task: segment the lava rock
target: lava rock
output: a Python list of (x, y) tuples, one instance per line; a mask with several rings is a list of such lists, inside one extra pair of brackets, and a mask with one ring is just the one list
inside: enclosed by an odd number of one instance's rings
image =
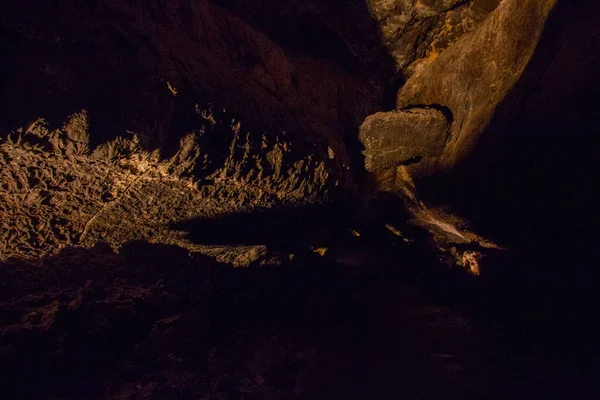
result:
[(549, 15), (558, 0), (536, 0), (522, 1), (508, 0), (501, 3), (485, 21), (479, 29), (463, 37), (428, 65), (411, 77), (398, 93), (397, 102), (398, 109), (417, 104), (440, 104), (446, 106), (451, 110), (454, 120), (451, 138), (438, 162), (441, 168), (449, 168), (468, 155), (491, 120), (498, 105), (508, 94), (518, 80), (534, 54)]
[(449, 122), (441, 111), (431, 108), (413, 108), (406, 110), (378, 113), (368, 117), (361, 126), (359, 136), (365, 147), (365, 166), (368, 171), (373, 172), (382, 170), (402, 164), (416, 163), (425, 157), (435, 157), (441, 154), (445, 146), (449, 131)]

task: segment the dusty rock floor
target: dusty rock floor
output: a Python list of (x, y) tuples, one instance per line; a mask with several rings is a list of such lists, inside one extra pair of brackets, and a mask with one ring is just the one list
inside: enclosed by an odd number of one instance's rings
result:
[(535, 338), (538, 332), (516, 320), (507, 322), (500, 313), (481, 312), (482, 286), (464, 275), (440, 269), (433, 255), (427, 256), (418, 249), (382, 236), (373, 241), (374, 229), (367, 236), (342, 238), (322, 256), (308, 248), (295, 250), (293, 258), (239, 269), (175, 246), (130, 242), (116, 253), (108, 246), (98, 245), (92, 249), (66, 248), (58, 255), (25, 262), (10, 261), (0, 265), (0, 352), (5, 398), (230, 399), (419, 399), (558, 398), (595, 398), (594, 360), (577, 357), (572, 347), (558, 346), (544, 357), (539, 354), (553, 348), (551, 330)]

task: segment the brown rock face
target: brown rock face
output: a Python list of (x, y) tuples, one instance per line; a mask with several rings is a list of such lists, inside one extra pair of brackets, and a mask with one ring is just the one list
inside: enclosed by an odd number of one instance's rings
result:
[[(487, 16), (478, 28), (455, 40), (446, 51), (421, 63), (397, 94), (397, 111), (378, 115), (377, 120), (398, 119), (398, 112), (403, 113), (402, 109), (434, 105), (445, 110), (448, 116), (450, 133), (436, 126), (426, 127), (422, 125), (413, 130), (402, 127), (390, 127), (383, 129), (382, 138), (397, 136), (396, 142), (372, 141), (372, 137), (377, 135), (372, 127), (372, 117), (367, 118), (360, 132), (372, 132), (363, 141), (368, 159), (372, 159), (375, 153), (390, 155), (397, 152), (409, 142), (420, 148), (436, 149), (437, 153), (423, 155), (423, 159), (411, 166), (410, 171), (415, 176), (428, 176), (437, 172), (450, 170), (472, 153), (476, 144), (494, 116), (496, 109), (519, 81), (534, 56), (550, 13), (556, 5), (556, 1), (504, 1), (488, 15), (481, 10), (492, 10), (492, 4), (487, 3), (487, 8), (476, 2), (469, 3), (469, 10), (476, 9), (480, 18)], [(464, 7), (463, 2), (429, 3), (415, 2), (410, 4), (412, 14), (418, 22), (420, 16), (444, 12), (454, 12)], [(373, 164), (369, 170), (383, 169), (393, 166), (391, 158), (389, 163)], [(374, 7), (384, 13), (386, 3), (374, 2)], [(397, 158), (397, 165), (406, 160)], [(403, 3), (404, 8), (410, 7)]]
[[(543, 2), (532, 1), (524, 2), (507, 0), (501, 3), (485, 20), (480, 27), (460, 38), (443, 53), (427, 64), (423, 63), (400, 90), (397, 97), (397, 110), (368, 117), (360, 127), (360, 138), (365, 147), (366, 168), (375, 174), (375, 185), (379, 191), (401, 194), (405, 199), (405, 206), (415, 224), (425, 228), (438, 244), (440, 253), (448, 248), (439, 242), (459, 243), (468, 242), (466, 235), (446, 220), (437, 218), (417, 196), (411, 177), (424, 177), (451, 170), (472, 153), (475, 145), (492, 119), (496, 109), (518, 81), (534, 55), (547, 19), (556, 2), (551, 0)], [(424, 13), (436, 13), (435, 5), (417, 2), (414, 9)], [(460, 8), (460, 3), (445, 4), (449, 10)], [(409, 169), (398, 169), (398, 166), (407, 164)], [(480, 267), (470, 268), (478, 274)], [(431, 107), (445, 111), (444, 115)], [(424, 109), (424, 105), (430, 105), (430, 109)]]
[(2, 45), (7, 60), (2, 103), (6, 104), (7, 117), (2, 122), (5, 132), (23, 125), (32, 119), (43, 117), (56, 124), (65, 120), (67, 116), (82, 109), (88, 109), (93, 146), (121, 136), (128, 130), (149, 136), (152, 148), (175, 147), (181, 137), (195, 127), (188, 123), (196, 103), (214, 103), (216, 107), (226, 108), (234, 116), (261, 134), (266, 131), (273, 136), (284, 130), (294, 136), (301, 147), (305, 139), (316, 144), (318, 152), (326, 158), (328, 145), (339, 155), (333, 163), (339, 167), (352, 163), (344, 142), (365, 116), (376, 110), (377, 97), (367, 83), (327, 60), (312, 59), (305, 54), (288, 54), (272, 40), (226, 10), (209, 2), (153, 1), (129, 2), (121, 1), (93, 4), (64, 4), (51, 6), (43, 2), (14, 5), (10, 2), (2, 5), (3, 25), (7, 35)]
[[(430, 176), (451, 171), (474, 182), (483, 180), (475, 171), (490, 171), (516, 194), (527, 184), (516, 178), (539, 143), (531, 132), (590, 132), (594, 130), (594, 64), (584, 62), (595, 53), (597, 32), (582, 2), (492, 0), (312, 1), (216, 1), (143, 0), (57, 3), (7, 1), (0, 5), (2, 68), (0, 136), (11, 139), (3, 141), (3, 185), (5, 226), (12, 226), (18, 219), (23, 235), (9, 235), (3, 243), (17, 254), (37, 254), (41, 243), (16, 249), (29, 238), (28, 227), (42, 225), (43, 236), (61, 245), (108, 238), (118, 223), (136, 232), (124, 237), (158, 238), (166, 224), (185, 218), (276, 206), (326, 202), (352, 193), (364, 166), (356, 136), (361, 122), (367, 169), (375, 172), (406, 163), (413, 176)], [(148, 205), (165, 182), (156, 179), (157, 187), (132, 190), (146, 180), (147, 168), (186, 187), (201, 187), (191, 197), (209, 196), (215, 204), (198, 211), (179, 213), (184, 204), (169, 194), (168, 213)], [(541, 141), (555, 149), (538, 165), (550, 165), (565, 154), (558, 149), (570, 140), (550, 140)], [(388, 93), (397, 101), (397, 111), (381, 114)], [(54, 212), (59, 229), (51, 234), (43, 216)], [(511, 173), (503, 163), (501, 152), (516, 156)], [(69, 172), (76, 164), (93, 170), (83, 175)], [(90, 196), (80, 191), (92, 179), (95, 192)], [(51, 181), (69, 182), (67, 195)], [(15, 152), (23, 152), (15, 170), (11, 163)], [(101, 178), (108, 172), (119, 179), (109, 183)], [(45, 173), (44, 158), (49, 160), (53, 174)], [(95, 224), (103, 225), (102, 234), (94, 235)], [(573, 76), (573, 86), (560, 76)], [(148, 217), (134, 217), (142, 208)], [(533, 181), (543, 172), (530, 173)], [(568, 120), (583, 121), (577, 127)], [(571, 154), (581, 150), (571, 145)], [(575, 169), (564, 176), (580, 174)], [(81, 215), (70, 213), (75, 206)]]
[(178, 241), (177, 236), (163, 235), (169, 224), (188, 219), (286, 205), (322, 203), (347, 194), (355, 184), (349, 168), (359, 162), (355, 133), (362, 119), (378, 109), (378, 90), (363, 77), (324, 57), (315, 57), (314, 52), (291, 52), (226, 9), (207, 1), (104, 1), (93, 3), (4, 2), (0, 7), (1, 32), (0, 48), (4, 56), (0, 101), (3, 111), (0, 123), (2, 178), (2, 256), (39, 256), (69, 245), (90, 244), (102, 239), (118, 247), (122, 242), (139, 237), (162, 242)]
[[(86, 139), (88, 121), (86, 112), (72, 115), (62, 128), (51, 131), (46, 121), (38, 120), (27, 129), (12, 134), (0, 146), (0, 200), (1, 230), (0, 259), (12, 257), (35, 257), (53, 253), (62, 248), (75, 245), (90, 246), (99, 241), (107, 242), (117, 248), (127, 241), (141, 238), (164, 243), (175, 243), (199, 250), (168, 226), (178, 222), (201, 217), (208, 217), (274, 207), (284, 204), (294, 206), (327, 202), (332, 189), (339, 185), (324, 164), (310, 155), (300, 158), (291, 154), (290, 143), (285, 141), (271, 141), (264, 137), (253, 138), (240, 132), (240, 125), (210, 115), (213, 122), (182, 138), (175, 154), (169, 158), (161, 157), (158, 151), (150, 152), (142, 149), (138, 135), (130, 139), (118, 139), (99, 146), (92, 152)], [(211, 145), (218, 133), (230, 141), (228, 154), (222, 160)]]
[(488, 18), (479, 29), (460, 39), (428, 66), (414, 75), (398, 93), (397, 105), (399, 109), (414, 104), (440, 104), (449, 108), (453, 114), (454, 123), (450, 140), (442, 155), (436, 162), (442, 168), (448, 168), (453, 166), (470, 152), (492, 117), (495, 109), (519, 79), (533, 55), (549, 14), (556, 4), (556, 0), (534, 1), (509, 1), (503, 2)]
[(440, 155), (444, 149), (449, 131), (450, 123), (440, 111), (430, 108), (412, 108), (412, 109), (383, 113), (379, 113), (369, 116), (360, 127), (359, 138), (365, 146), (365, 166), (367, 171), (374, 172), (404, 164), (410, 164), (419, 161), (424, 158), (434, 158)]
[[(571, 252), (566, 249), (576, 248), (581, 259), (594, 258), (588, 239), (576, 239), (572, 232), (585, 232), (591, 217), (596, 222), (595, 207), (591, 201), (598, 178), (589, 174), (597, 158), (598, 108), (592, 105), (600, 94), (600, 82), (595, 72), (600, 64), (597, 40), (600, 32), (592, 16), (600, 13), (599, 3), (580, 1), (519, 1), (505, 0), (474, 30), (458, 39), (434, 60), (416, 71), (398, 92), (396, 109), (426, 105), (446, 106), (452, 116), (451, 132), (443, 150), (439, 155), (408, 166), (411, 175), (420, 179), (417, 184), (427, 199), (444, 204), (449, 204), (505, 243), (511, 243), (526, 252), (535, 247), (542, 251), (550, 245), (569, 259)], [(442, 139), (429, 141), (433, 147)], [(382, 149), (390, 153), (393, 148)]]
[(380, 25), (383, 43), (389, 50), (395, 61), (396, 66), (407, 78), (434, 60), (447, 48), (465, 34), (475, 30), (498, 5), (500, 0), (403, 0), (399, 1), (389, 0), (369, 0), (369, 5), (371, 12)]

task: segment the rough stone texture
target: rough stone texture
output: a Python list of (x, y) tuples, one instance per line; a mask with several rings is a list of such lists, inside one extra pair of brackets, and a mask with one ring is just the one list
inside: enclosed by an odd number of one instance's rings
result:
[[(600, 110), (596, 101), (600, 96), (600, 77), (597, 72), (600, 67), (600, 26), (595, 18), (600, 12), (600, 2), (575, 1), (559, 1), (548, 17), (534, 53), (527, 66), (501, 102), (497, 105), (489, 122), (468, 154), (449, 175), (429, 182), (429, 198), (445, 196), (442, 201), (460, 206), (460, 212), (476, 224), (485, 228), (499, 240), (528, 254), (532, 261), (528, 268), (544, 275), (551, 268), (562, 283), (564, 265), (573, 267), (571, 286), (585, 288), (580, 291), (585, 294), (587, 282), (598, 282), (597, 262), (595, 226), (599, 224), (596, 195), (600, 177), (595, 172), (600, 148), (598, 141)], [(576, 282), (576, 276), (586, 276), (581, 282)], [(472, 116), (464, 122), (476, 123)], [(472, 108), (486, 111), (489, 106)], [(509, 30), (507, 35), (512, 35), (515, 30)]]
[[(56, 252), (70, 245), (92, 245), (102, 240), (117, 248), (128, 240), (145, 239), (153, 242), (176, 243), (195, 251), (203, 249), (186, 240), (182, 233), (174, 231), (169, 225), (195, 218), (246, 212), (283, 205), (294, 206), (325, 202), (336, 183), (322, 161), (315, 160), (307, 153), (304, 158), (290, 157), (289, 143), (256, 138), (241, 133), (239, 123), (212, 119), (214, 123), (181, 139), (178, 150), (172, 158), (160, 158), (158, 151), (149, 152), (142, 149), (137, 136), (127, 140), (119, 139), (107, 143), (90, 152), (89, 143), (72, 141), (73, 132), (78, 132), (79, 138), (86, 138), (87, 114), (79, 113), (70, 117), (62, 128), (51, 131), (46, 121), (38, 120), (29, 127), (12, 134), (0, 144), (0, 203), (1, 227), (0, 260), (12, 257), (35, 257)], [(214, 145), (207, 152), (202, 150), (208, 143), (214, 143), (217, 135), (224, 135), (229, 129), (228, 155), (221, 160)]]
[[(441, 168), (449, 168), (455, 165), (471, 151), (491, 119), (496, 108), (519, 79), (532, 57), (537, 46), (549, 14), (556, 4), (557, 0), (528, 0), (524, 1), (506, 0), (488, 17), (479, 29), (461, 38), (434, 61), (411, 77), (398, 93), (397, 108), (401, 109), (414, 104), (438, 104), (448, 107), (453, 115), (454, 122), (450, 139), (441, 157), (434, 163)], [(414, 173), (419, 173), (419, 167), (413, 169)]]
[[(505, 1), (497, 9), (495, 1), (464, 1), (282, 2), (188, 2), (162, 1), (104, 1), (93, 3), (2, 2), (0, 46), (3, 54), (1, 136), (19, 127), (28, 140), (3, 142), (6, 168), (2, 172), (7, 226), (16, 226), (19, 233), (7, 232), (4, 245), (8, 255), (39, 255), (68, 244), (105, 239), (114, 245), (137, 236), (160, 241), (163, 228), (179, 219), (252, 210), (257, 208), (328, 201), (353, 186), (352, 168), (360, 164), (354, 134), (365, 116), (379, 108), (378, 88), (371, 84), (398, 67), (409, 75), (418, 70), (399, 93), (397, 115), (413, 118), (427, 104), (444, 111), (452, 122), (451, 135), (440, 157), (436, 157), (448, 133), (437, 124), (423, 134), (389, 134), (390, 147), (416, 145), (407, 153), (394, 147), (386, 161), (375, 161), (374, 152), (367, 148), (369, 170), (422, 159), (409, 167), (413, 173), (427, 175), (441, 168), (453, 167), (470, 152), (486, 160), (497, 144), (492, 140), (485, 151), (470, 151), (484, 137), (513, 136), (503, 149), (520, 148), (520, 135), (505, 135), (507, 122), (528, 127), (510, 131), (534, 130), (540, 120), (549, 120), (544, 128), (572, 129), (565, 119), (545, 117), (545, 108), (574, 116), (592, 130), (597, 108), (574, 88), (588, 85), (593, 68), (576, 73), (572, 67), (595, 50), (595, 27), (586, 18), (584, 34), (575, 33), (576, 23), (544, 25), (555, 2)], [(205, 197), (218, 200), (205, 207), (198, 196), (193, 213), (177, 214), (184, 205), (174, 194), (160, 197), (172, 188), (161, 181), (138, 179), (138, 160), (115, 169), (113, 165), (138, 156), (137, 147), (154, 155), (141, 157), (143, 162), (199, 185)], [(399, 64), (388, 72), (387, 48), (391, 48)], [(304, 47), (310, 33), (325, 40)], [(113, 200), (111, 192), (126, 195), (123, 205)], [(577, 83), (571, 86), (559, 76), (577, 76)], [(41, 116), (50, 123), (44, 130), (36, 122)], [(40, 230), (39, 238), (24, 229), (29, 226)], [(417, 60), (428, 60), (424, 68), (413, 68)], [(506, 170), (500, 161), (488, 171)], [(570, 100), (563, 105), (557, 93), (566, 94)], [(520, 104), (528, 110), (513, 118)], [(515, 180), (508, 173), (501, 187)], [(547, 29), (546, 40), (540, 40), (542, 28)], [(480, 160), (467, 170), (479, 170)], [(367, 121), (389, 118), (379, 114)], [(86, 118), (67, 118), (77, 112)], [(166, 204), (149, 206), (155, 199)], [(13, 162), (12, 152), (23, 157)], [(555, 49), (561, 57), (551, 58)], [(538, 116), (528, 120), (527, 112)]]
[(408, 110), (380, 113), (369, 116), (360, 127), (359, 137), (365, 148), (365, 166), (368, 171), (373, 172), (382, 170), (402, 164), (413, 163), (425, 158), (437, 157), (441, 154), (445, 146), (450, 126), (446, 118), (440, 111), (430, 108), (413, 108)]
[(327, 58), (316, 58), (309, 52), (289, 52), (229, 11), (208, 1), (116, 1), (51, 3), (6, 1), (0, 5), (0, 49), (4, 57), (0, 79), (2, 86), (0, 132), (4, 168), (1, 172), (2, 257), (44, 255), (70, 245), (92, 245), (101, 239), (116, 247), (130, 239), (183, 244), (181, 235), (173, 233), (167, 226), (189, 219), (249, 212), (255, 209), (321, 203), (349, 195), (355, 185), (350, 168), (361, 164), (355, 134), (364, 117), (377, 109), (377, 94), (365, 78), (349, 72)]
[(55, 123), (82, 109), (89, 112), (92, 146), (122, 136), (128, 130), (148, 136), (148, 145), (157, 148), (176, 147), (180, 138), (190, 132), (189, 107), (196, 103), (213, 103), (215, 107), (224, 108), (247, 125), (273, 136), (284, 130), (302, 147), (306, 140), (317, 145), (312, 150), (326, 158), (328, 146), (338, 155), (332, 162), (341, 172), (352, 162), (346, 144), (364, 117), (376, 110), (377, 98), (366, 82), (325, 59), (315, 59), (303, 54), (288, 54), (271, 39), (226, 10), (207, 1), (189, 2), (174, 0), (146, 1), (105, 1), (90, 3), (5, 2), (0, 6), (3, 37), (0, 45), (4, 56), (2, 101), (5, 115), (0, 123), (3, 133), (41, 117)]
[[(597, 72), (600, 65), (599, 37), (600, 31), (596, 16), (600, 14), (600, 3), (585, 1), (514, 1), (504, 0), (478, 29), (462, 37), (431, 63), (411, 77), (398, 94), (398, 109), (425, 104), (435, 104), (448, 107), (453, 117), (452, 133), (441, 157), (407, 166), (412, 175), (418, 177), (419, 192), (426, 203), (447, 206), (471, 222), (474, 229), (508, 248), (519, 257), (520, 268), (527, 273), (524, 285), (536, 286), (542, 276), (557, 287), (564, 287), (584, 304), (596, 303), (597, 299), (591, 283), (598, 280), (597, 236), (593, 227), (598, 225), (597, 199), (598, 175), (594, 173), (599, 155), (598, 136), (600, 81)], [(395, 185), (402, 185), (394, 170), (378, 172), (376, 187), (393, 191)]]
[(368, 0), (369, 7), (373, 16), (380, 26), (383, 44), (388, 48), (395, 61), (397, 69), (403, 72), (404, 77), (408, 77), (434, 60), (447, 48), (465, 34), (475, 30), (498, 5), (501, 0)]
[(289, 0), (214, 0), (215, 3), (221, 4), (256, 28), (267, 33), (289, 51), (306, 51), (317, 57), (333, 59), (339, 66), (349, 71), (359, 72), (381, 84), (387, 84), (389, 79), (397, 72), (407, 78), (420, 66), (432, 60), (459, 37), (475, 29), (498, 4), (500, 0), (383, 0), (356, 1), (338, 0), (313, 0), (309, 1)]
[[(46, 254), (70, 244), (92, 244), (102, 239), (114, 246), (134, 238), (180, 243), (166, 227), (186, 219), (286, 205), (322, 203), (347, 194), (355, 189), (354, 174), (363, 168), (355, 135), (364, 117), (380, 108), (382, 84), (399, 68), (408, 70), (408, 62), (394, 62), (387, 51), (394, 46), (413, 60), (430, 57), (427, 45), (444, 42), (442, 30), (448, 28), (458, 37), (469, 29), (454, 29), (449, 20), (479, 18), (494, 7), (491, 1), (485, 8), (479, 0), (468, 6), (454, 2), (399, 2), (395, 7), (346, 1), (281, 2), (145, 0), (139, 1), (103, 1), (92, 3), (2, 2), (0, 49), (5, 56), (2, 78), (0, 137), (14, 130), (13, 139), (2, 143), (7, 165), (15, 152), (23, 156), (3, 171), (5, 226), (17, 227), (5, 237), (3, 257)], [(441, 142), (427, 144), (422, 138), (403, 142), (422, 146), (395, 156), (400, 161), (437, 154)], [(392, 29), (386, 24), (400, 15), (411, 15), (405, 25)], [(380, 35), (383, 27), (395, 36), (381, 44)], [(34, 193), (41, 193), (39, 201), (22, 199)], [(40, 234), (29, 232), (33, 226)]]

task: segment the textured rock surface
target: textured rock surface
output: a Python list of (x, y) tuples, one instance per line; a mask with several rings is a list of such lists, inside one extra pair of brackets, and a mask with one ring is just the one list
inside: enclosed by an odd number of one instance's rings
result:
[(267, 33), (288, 50), (306, 51), (317, 57), (334, 59), (343, 69), (359, 72), (383, 84), (397, 71), (407, 78), (421, 65), (429, 62), (462, 35), (475, 29), (498, 4), (500, 0), (383, 0), (356, 1), (336, 0), (317, 0), (309, 1), (287, 0), (280, 1), (270, 0), (253, 1), (245, 0), (215, 0), (214, 2), (225, 6), (254, 27)]
[[(599, 4), (582, 1), (505, 1), (491, 12), (479, 27), (458, 39), (436, 58), (412, 75), (398, 92), (397, 110), (432, 104), (451, 115), (452, 123), (445, 148), (437, 157), (425, 158), (408, 166), (408, 170), (427, 190), (419, 190), (425, 201), (450, 206), (496, 240), (534, 259), (539, 257), (533, 246), (543, 254), (549, 246), (561, 250), (547, 261), (560, 271), (559, 259), (568, 260), (571, 256), (569, 249), (576, 248), (582, 270), (598, 257), (591, 252), (590, 236), (586, 234), (576, 239), (572, 232), (586, 232), (589, 218), (596, 220), (595, 206), (589, 202), (598, 180), (589, 174), (597, 158), (598, 109), (591, 105), (600, 93), (600, 82), (594, 72), (598, 67), (597, 38), (600, 32), (591, 15), (599, 13)], [(393, 190), (393, 184), (403, 185), (402, 180), (391, 178), (399, 174), (382, 164), (376, 180), (383, 191)], [(394, 146), (381, 149), (365, 142), (367, 154), (392, 154), (399, 149)], [(421, 138), (436, 137), (434, 130)]]
[(388, 48), (395, 61), (397, 68), (403, 72), (404, 77), (408, 77), (435, 59), (447, 48), (455, 42), (463, 35), (475, 30), (498, 5), (501, 0), (368, 0), (369, 7), (373, 16), (380, 26), (383, 44)]
[[(252, 26), (227, 9), (207, 1), (160, 1), (104, 1), (93, 3), (3, 2), (0, 6), (0, 48), (5, 60), (2, 64), (0, 138), (13, 131), (12, 139), (2, 141), (5, 165), (11, 165), (2, 171), (4, 227), (11, 227), (2, 243), (4, 256), (41, 255), (70, 244), (92, 244), (101, 238), (115, 245), (132, 238), (172, 242), (163, 231), (168, 224), (192, 218), (250, 211), (257, 208), (327, 202), (355, 189), (351, 170), (362, 165), (355, 134), (365, 116), (379, 109), (378, 91), (367, 78), (333, 57), (338, 42), (329, 43), (321, 55), (304, 48), (292, 52)], [(359, 16), (370, 21), (366, 11)], [(79, 113), (86, 118), (70, 118)]]
[[(537, 78), (527, 74), (527, 83), (522, 83), (521, 79), (537, 53), (546, 51), (539, 46), (549, 16), (557, 4), (556, 0), (518, 2), (520, 1), (504, 1), (488, 15), (483, 12), (479, 17), (487, 16), (480, 26), (453, 41), (446, 51), (433, 57), (410, 77), (397, 95), (396, 111), (385, 114), (377, 114), (377, 120), (396, 119), (404, 109), (434, 105), (445, 112), (449, 121), (449, 132), (434, 125), (424, 132), (424, 125), (409, 134), (406, 127), (395, 127), (398, 138), (396, 143), (375, 142), (371, 139), (363, 141), (370, 159), (375, 154), (393, 154), (410, 142), (421, 147), (425, 144), (436, 150), (435, 157), (425, 157), (409, 169), (416, 177), (425, 176), (453, 169), (472, 154), (483, 133), (488, 130), (498, 108), (510, 94), (511, 98), (525, 95), (531, 91), (527, 86), (534, 86)], [(481, 10), (493, 8), (491, 3), (476, 5), (476, 2), (447, 2), (443, 4), (424, 4), (417, 2), (411, 5), (415, 9), (408, 15), (418, 15), (417, 11), (426, 15), (445, 10), (452, 12), (465, 8)], [(376, 2), (384, 16), (392, 10), (391, 3)], [(369, 138), (377, 135), (371, 126), (374, 116), (365, 121), (362, 131), (373, 131)], [(370, 170), (390, 168), (390, 163), (383, 163), (377, 167), (373, 164)], [(407, 158), (399, 157), (396, 161), (400, 164)], [(519, 83), (520, 90), (515, 93), (513, 89)], [(386, 132), (382, 134), (382, 138), (393, 136)], [(510, 115), (505, 112), (504, 120), (511, 119)], [(537, 66), (539, 72), (543, 71), (542, 66)], [(551, 25), (548, 30), (557, 29)], [(439, 148), (443, 142), (443, 151)]]
[(374, 172), (404, 164), (409, 164), (420, 161), (424, 158), (434, 158), (440, 155), (444, 149), (450, 128), (451, 122), (447, 120), (443, 113), (432, 108), (412, 108), (412, 109), (375, 114), (368, 117), (363, 123), (360, 128), (359, 138), (365, 147), (365, 166), (368, 171)]
[(432, 104), (448, 107), (453, 117), (452, 131), (447, 145), (438, 160), (427, 160), (409, 167), (413, 176), (434, 176), (427, 183), (428, 198), (440, 203), (452, 205), (504, 243), (511, 243), (525, 251), (530, 251), (534, 243), (543, 251), (548, 246), (561, 249), (564, 259), (570, 259), (572, 252), (567, 249), (577, 248), (581, 259), (597, 259), (591, 250), (590, 234), (576, 239), (572, 232), (586, 232), (591, 217), (595, 222), (597, 214), (592, 199), (598, 180), (592, 173), (598, 154), (598, 108), (592, 105), (600, 94), (600, 80), (595, 72), (600, 64), (597, 39), (600, 31), (592, 16), (598, 14), (600, 5), (596, 2), (574, 1), (503, 1), (478, 29), (462, 37), (430, 64), (411, 77), (397, 95), (398, 109), (413, 105)]
[[(453, 166), (470, 153), (481, 134), (492, 118), (495, 110), (519, 79), (530, 61), (537, 46), (549, 14), (556, 4), (556, 0), (534, 0), (524, 1), (508, 0), (502, 2), (477, 30), (463, 37), (429, 65), (414, 75), (398, 93), (397, 105), (398, 109), (415, 104), (439, 104), (449, 108), (454, 118), (454, 122), (450, 139), (442, 155), (434, 164), (438, 164), (441, 168), (448, 168)], [(417, 167), (413, 171), (418, 172)]]
[[(24, 152), (19, 165), (4, 171), (7, 189), (4, 193), (7, 227), (19, 219), (18, 230), (41, 223), (41, 235), (10, 233), (4, 242), (5, 256), (46, 254), (68, 244), (93, 244), (95, 240), (105, 240), (116, 246), (132, 238), (174, 242), (166, 226), (187, 219), (279, 206), (326, 202), (355, 188), (352, 172), (360, 172), (362, 162), (354, 134), (365, 117), (381, 107), (381, 93), (388, 80), (399, 71), (408, 77), (423, 60), (429, 61), (460, 36), (472, 30), (496, 5), (494, 1), (443, 1), (359, 2), (315, 1), (311, 2), (181, 1), (158, 1), (51, 4), (34, 1), (24, 5), (9, 1), (2, 4), (2, 50), (5, 58), (1, 99), (5, 112), (0, 120), (1, 135), (17, 129), (14, 137), (26, 135), (24, 142), (5, 141), (5, 154)], [(422, 164), (438, 154), (447, 134), (440, 115), (432, 116), (430, 128), (443, 134), (418, 134), (418, 127), (407, 141), (403, 135), (385, 134), (390, 146), (400, 145), (405, 149), (379, 161), (369, 152), (368, 168), (423, 158)], [(37, 167), (46, 155), (56, 171), (49, 175)], [(31, 190), (42, 193), (40, 202), (20, 203)], [(413, 121), (433, 110), (399, 112)], [(36, 177), (25, 185), (18, 184), (29, 167)], [(388, 130), (399, 128), (401, 118), (394, 118), (394, 124), (385, 124)], [(155, 172), (175, 178), (154, 179)], [(76, 113), (86, 114), (84, 119), (68, 118)], [(46, 128), (35, 122), (41, 118), (49, 122)], [(90, 198), (82, 189), (98, 191)], [(75, 165), (83, 165), (81, 171), (71, 172)], [(79, 212), (69, 211), (77, 203)], [(38, 149), (36, 140), (46, 143)]]
[[(5, 368), (4, 394), (30, 398), (64, 397), (107, 398), (226, 398), (285, 399), (301, 396), (308, 398), (352, 398), (357, 392), (374, 399), (385, 399), (393, 392), (410, 398), (447, 396), (448, 392), (462, 398), (479, 398), (507, 391), (497, 384), (498, 363), (485, 362), (493, 358), (496, 350), (484, 348), (470, 322), (459, 311), (425, 302), (417, 293), (401, 290), (387, 281), (374, 279), (365, 271), (358, 273), (314, 255), (278, 268), (231, 269), (177, 247), (136, 242), (124, 246), (117, 254), (105, 246), (67, 250), (55, 256), (29, 262), (0, 264), (0, 354)], [(358, 374), (364, 379), (351, 379)]]
[[(202, 129), (182, 138), (178, 150), (172, 158), (160, 158), (158, 151), (150, 152), (141, 149), (137, 135), (128, 140), (118, 139), (90, 151), (86, 138), (87, 114), (79, 113), (70, 117), (61, 129), (50, 131), (46, 121), (38, 120), (27, 129), (12, 134), (0, 146), (0, 180), (2, 187), (0, 204), (2, 239), (0, 243), (0, 258), (38, 256), (55, 252), (69, 245), (92, 245), (98, 241), (106, 241), (116, 248), (129, 240), (144, 239), (155, 242), (177, 243), (197, 249), (181, 235), (170, 228), (172, 224), (194, 218), (244, 212), (287, 204), (296, 206), (326, 201), (330, 188), (335, 188), (336, 184), (322, 161), (316, 161), (309, 153), (303, 158), (289, 157), (289, 143), (270, 141), (241, 134), (239, 123), (213, 121)], [(230, 141), (227, 156), (221, 160), (214, 145), (203, 152), (204, 147), (227, 134)], [(72, 139), (76, 134), (80, 141)]]
[[(449, 1), (283, 1), (143, 1), (103, 1), (91, 4), (6, 1), (1, 6), (1, 48), (3, 55), (1, 137), (15, 130), (10, 140), (2, 141), (5, 168), (2, 172), (4, 226), (17, 226), (20, 233), (6, 232), (3, 245), (7, 255), (41, 255), (71, 243), (90, 243), (103, 239), (114, 245), (135, 237), (161, 241), (165, 227), (186, 218), (220, 215), (276, 206), (326, 202), (353, 189), (362, 163), (354, 136), (365, 117), (382, 108), (381, 93), (388, 79), (398, 72), (408, 80), (398, 93), (398, 112), (371, 115), (363, 126), (368, 168), (374, 171), (409, 162), (412, 175), (429, 175), (459, 166), (465, 171), (504, 171), (497, 146), (510, 153), (544, 120), (544, 131), (593, 131), (598, 108), (591, 106), (593, 67), (582, 67), (579, 75), (573, 71), (594, 53), (596, 30), (581, 2), (558, 2), (561, 12), (554, 12), (556, 1)], [(530, 138), (513, 171), (504, 173), (502, 189), (510, 187), (538, 144)], [(193, 211), (178, 213), (188, 203), (167, 192), (177, 185), (194, 188)], [(443, 125), (440, 115), (430, 118), (430, 127), (411, 123), (442, 110), (451, 133)], [(170, 178), (147, 179), (147, 168)], [(565, 154), (558, 150), (547, 156), (546, 165)], [(559, 76), (577, 76), (577, 83), (570, 86)], [(511, 188), (516, 197), (525, 184)], [(579, 127), (565, 121), (569, 119), (583, 121)], [(588, 85), (591, 96), (577, 91)], [(25, 230), (36, 226), (40, 236)], [(561, 93), (571, 100), (561, 104)], [(581, 33), (571, 28), (581, 24)], [(550, 118), (544, 110), (554, 109)], [(69, 118), (77, 113), (86, 118)]]
[(344, 142), (365, 116), (376, 109), (377, 100), (368, 84), (328, 61), (313, 59), (303, 54), (286, 54), (280, 46), (226, 10), (207, 1), (191, 2), (162, 1), (78, 3), (6, 2), (2, 4), (2, 25), (5, 32), (1, 47), (5, 55), (2, 102), (6, 104), (6, 116), (2, 122), (5, 132), (40, 117), (59, 123), (68, 115), (86, 108), (90, 117), (92, 145), (122, 136), (127, 130), (149, 136), (149, 145), (158, 148), (176, 147), (179, 140), (190, 129), (189, 110), (196, 103), (214, 103), (215, 107), (226, 108), (233, 116), (259, 131), (274, 136), (285, 129), (301, 147), (306, 140), (317, 144), (315, 152), (327, 156), (327, 146), (332, 147), (337, 155), (334, 162), (341, 170), (351, 162)]

